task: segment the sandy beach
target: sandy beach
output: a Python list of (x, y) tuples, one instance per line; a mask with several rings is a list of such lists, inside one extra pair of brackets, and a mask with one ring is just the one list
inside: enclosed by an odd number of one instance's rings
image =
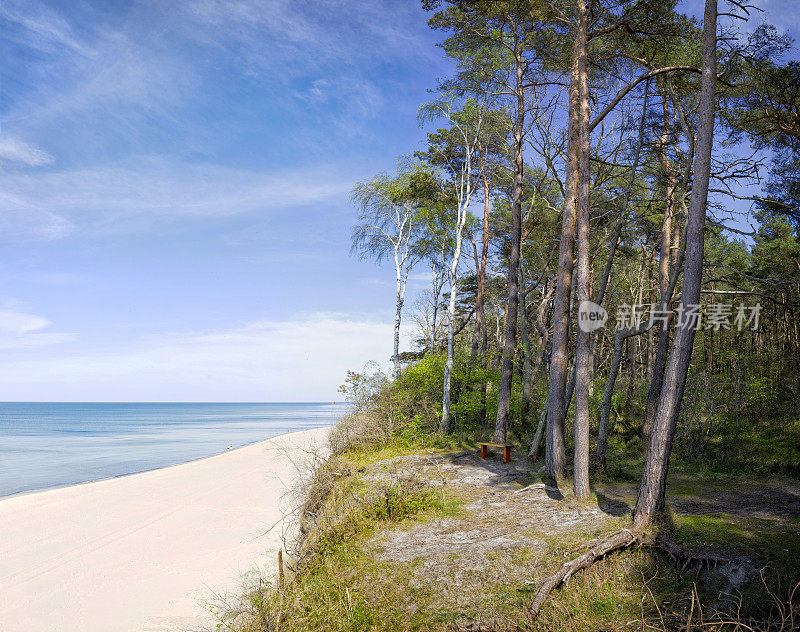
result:
[(214, 593), (236, 592), (244, 574), (255, 569), (273, 572), (283, 531), (281, 498), (297, 479), (297, 464), (308, 459), (308, 449), (324, 445), (329, 429), (325, 428), (284, 435), (209, 458), (139, 474), (0, 499), (0, 632), (162, 632), (197, 628), (212, 621), (205, 605)]

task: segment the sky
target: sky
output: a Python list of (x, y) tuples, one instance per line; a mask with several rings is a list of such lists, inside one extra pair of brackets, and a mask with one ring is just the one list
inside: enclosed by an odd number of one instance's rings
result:
[[(424, 136), (415, 115), (438, 79), (452, 73), (416, 0), (67, 0), (3, 0), (0, 9), (0, 195), (0, 400), (61, 401), (319, 401), (336, 399), (347, 369), (358, 369), (371, 360), (388, 367), (394, 306), (393, 269), (354, 259), (348, 249), (355, 210), (348, 198), (355, 182), (393, 169), (395, 158), (421, 148)], [(792, 0), (761, 2), (778, 28), (798, 30)], [(410, 295), (425, 288), (427, 274), (412, 275)]]
[(0, 400), (237, 401), (311, 401), (335, 399), (347, 369), (358, 369), (371, 359), (387, 365), (391, 350), (394, 272), (351, 257), (348, 244), (355, 211), (348, 199), (354, 182), (393, 168), (396, 157), (419, 147), (424, 136), (416, 121), (416, 110), (448, 67), (418, 3), (365, 0), (310, 2), (291, 0), (82, 1), (52, 2), (4, 0), (0, 8), (3, 66), (0, 93)]

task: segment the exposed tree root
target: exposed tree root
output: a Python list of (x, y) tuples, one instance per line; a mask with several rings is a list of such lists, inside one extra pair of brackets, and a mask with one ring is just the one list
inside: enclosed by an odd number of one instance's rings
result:
[(734, 560), (728, 557), (707, 553), (700, 551), (685, 549), (669, 538), (660, 534), (655, 539), (651, 544), (656, 547), (664, 551), (673, 561), (677, 562), (683, 560), (681, 571), (685, 571), (692, 563), (698, 563), (699, 569), (702, 569), (703, 565), (710, 569), (719, 565), (733, 562)]
[(532, 618), (536, 618), (542, 605), (551, 592), (563, 583), (568, 584), (570, 577), (577, 571), (588, 568), (598, 559), (615, 550), (627, 547), (642, 540), (639, 534), (629, 529), (623, 529), (601, 539), (592, 547), (578, 557), (564, 564), (557, 572), (545, 579), (529, 609)]
[(577, 571), (589, 568), (595, 561), (616, 550), (626, 548), (634, 544), (652, 546), (663, 550), (674, 561), (683, 560), (682, 572), (692, 563), (697, 562), (700, 569), (704, 564), (709, 568), (734, 561), (727, 557), (705, 553), (700, 551), (687, 550), (666, 536), (661, 534), (652, 539), (644, 539), (643, 534), (635, 530), (623, 529), (602, 538), (589, 542), (590, 547), (581, 555), (562, 565), (558, 571), (544, 580), (529, 609), (532, 619), (536, 618), (544, 602), (552, 591), (562, 584), (567, 585), (571, 576)]

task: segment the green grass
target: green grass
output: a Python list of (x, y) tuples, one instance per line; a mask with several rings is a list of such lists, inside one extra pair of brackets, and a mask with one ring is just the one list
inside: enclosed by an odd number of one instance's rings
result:
[[(303, 573), (285, 596), (272, 606), (278, 606), (283, 616), (281, 621), (271, 629), (298, 631), (363, 631), (377, 629), (391, 631), (424, 630), (431, 620), (426, 606), (431, 596), (408, 585), (409, 573), (403, 573), (401, 569), (384, 564), (378, 564), (365, 552), (356, 540), (341, 543), (316, 559)], [(405, 593), (405, 599), (411, 599), (420, 607), (414, 612), (402, 607), (396, 596)]]

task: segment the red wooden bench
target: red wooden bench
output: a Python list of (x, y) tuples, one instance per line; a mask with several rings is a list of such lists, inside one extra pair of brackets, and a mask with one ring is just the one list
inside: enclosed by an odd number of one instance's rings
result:
[(503, 462), (507, 463), (511, 461), (511, 444), (499, 444), (488, 442), (480, 442), (479, 444), (481, 447), (481, 458), (483, 459), (487, 458), (487, 449), (489, 446), (494, 447), (503, 448)]

